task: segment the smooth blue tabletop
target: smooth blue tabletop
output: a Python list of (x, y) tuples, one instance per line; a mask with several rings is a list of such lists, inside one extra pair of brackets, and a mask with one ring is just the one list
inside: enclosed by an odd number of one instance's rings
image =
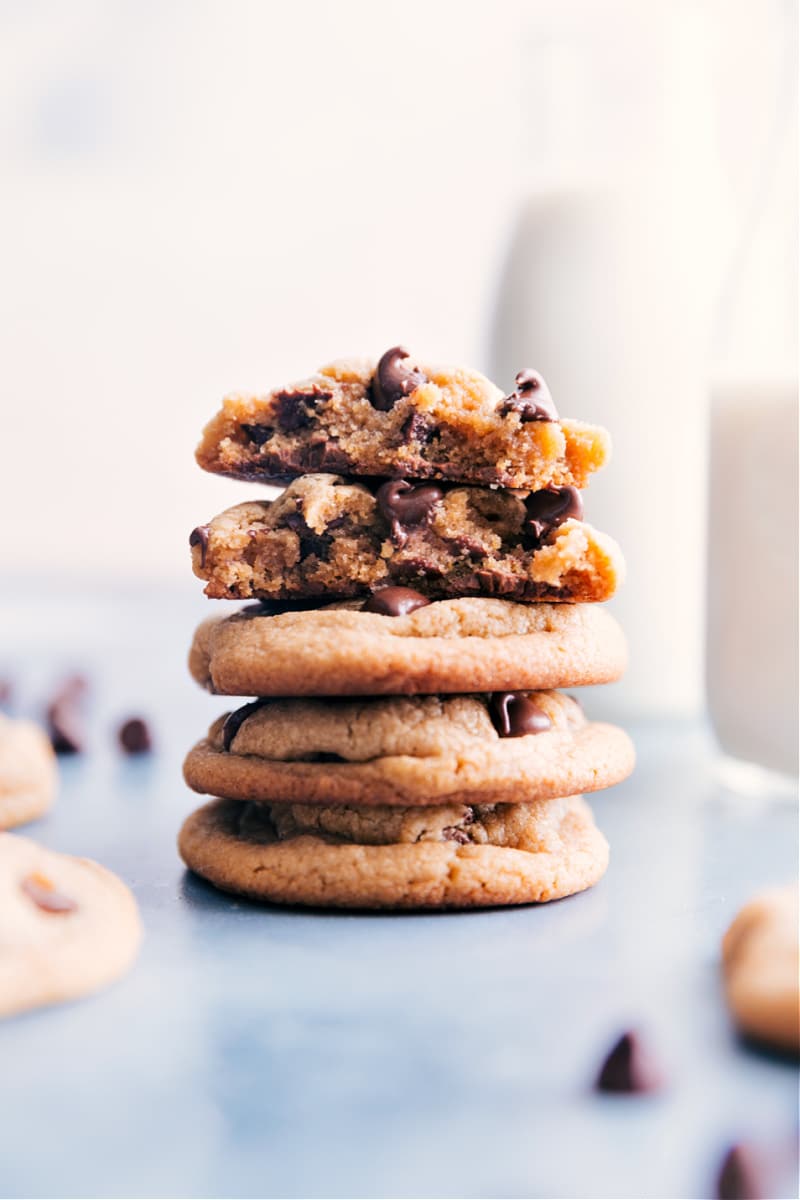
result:
[[(195, 802), (179, 776), (182, 755), (226, 702), (201, 695), (185, 675), (185, 652), (198, 604), (91, 600), (78, 597), (50, 606), (43, 634), (42, 610), (24, 597), (6, 602), (1, 670), (18, 683), (19, 709), (30, 712), (62, 669), (86, 668), (93, 682), (90, 751), (63, 761), (63, 788), (53, 815), (23, 831), (51, 847), (97, 858), (131, 883), (142, 909), (147, 938), (138, 965), (125, 980), (92, 998), (7, 1020), (0, 1025), (0, 1196), (40, 1197), (711, 1197), (719, 1158), (731, 1141), (745, 1138), (778, 1147), (798, 1122), (796, 1066), (739, 1044), (720, 997), (719, 937), (742, 902), (759, 888), (796, 876), (797, 824), (794, 805), (738, 799), (715, 783), (711, 751), (702, 729), (667, 723), (632, 729), (641, 758), (634, 778), (594, 800), (597, 818), (612, 846), (608, 876), (589, 893), (546, 906), (462, 914), (362, 915), (261, 907), (222, 895), (184, 871), (175, 851), (176, 828)], [(641, 1027), (671, 1078), (663, 1096), (598, 1097), (590, 1085), (604, 1052), (621, 1029)], [(124, 760), (113, 747), (115, 721), (135, 711), (151, 716), (160, 749), (147, 761)], [(791, 1172), (780, 1194), (793, 1195)]]

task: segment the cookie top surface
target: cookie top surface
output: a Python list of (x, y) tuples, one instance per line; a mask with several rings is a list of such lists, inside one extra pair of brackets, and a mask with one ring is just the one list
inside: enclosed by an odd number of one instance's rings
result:
[(141, 938), (141, 923), (133, 896), (117, 877), (95, 862), (49, 851), (29, 839), (0, 832), (0, 1016), (71, 998), (93, 991), (121, 975), (133, 963)]
[[(300, 808), (275, 813), (231, 800), (214, 800), (188, 817), (179, 836), (179, 849), (185, 864), (220, 888), (255, 898), (282, 903), (336, 907), (402, 909), (479, 907), (537, 902), (563, 897), (591, 886), (604, 874), (608, 860), (608, 844), (595, 826), (590, 809), (580, 796), (541, 804), (512, 806), (516, 811), (488, 811), (479, 818), (482, 831), (474, 841), (444, 836), (411, 841), (393, 812), (376, 818), (374, 813), (304, 814)], [(431, 821), (435, 827), (444, 814), (438, 812)], [(447, 827), (439, 825), (439, 834), (447, 835)], [(338, 832), (330, 827), (339, 820)]]
[(56, 760), (50, 740), (44, 730), (32, 722), (8, 718), (0, 714), (0, 831), (38, 818), (51, 808), (57, 790), (58, 776)]
[(798, 891), (796, 885), (761, 893), (742, 908), (725, 934), (722, 945), (722, 957), (727, 1000), (735, 1020), (742, 1031), (753, 1038), (787, 1050), (800, 1051), (800, 955), (798, 951)]
[(364, 359), (336, 361), (303, 381), (260, 395), (239, 393), (226, 397), (220, 412), (207, 424), (195, 457), (204, 470), (240, 478), (276, 482), (311, 472), (329, 471), (351, 476), (405, 476), (416, 479), (448, 479), (530, 489), (569, 485), (583, 488), (592, 472), (604, 465), (610, 454), (610, 438), (604, 429), (575, 421), (558, 419), (543, 380), (523, 379), (508, 396), (478, 372), (464, 367), (437, 367), (415, 363), (396, 346), (377, 362)]
[(205, 582), (208, 597), (243, 599), (337, 598), (364, 595), (389, 585), (409, 586), (434, 599), (469, 595), (500, 596), (510, 599), (597, 602), (611, 597), (624, 576), (624, 563), (617, 543), (583, 521), (583, 503), (576, 488), (562, 488), (533, 493), (456, 485), (413, 484), (406, 480), (376, 481), (369, 486), (330, 474), (312, 474), (293, 481), (277, 501), (255, 500), (236, 505), (195, 530), (190, 537), (193, 571)]
[(568, 795), (580, 789), (595, 790), (617, 783), (631, 772), (635, 754), (627, 734), (612, 726), (587, 722), (576, 700), (558, 692), (479, 695), (392, 697), (354, 700), (274, 700), (251, 703), (213, 724), (207, 739), (191, 750), (184, 767), (185, 779), (195, 790), (219, 796), (264, 802), (287, 801), (318, 805), (423, 806), (438, 803), (487, 804)]
[(246, 696), (391, 695), (538, 689), (609, 682), (620, 677), (627, 662), (627, 648), (621, 629), (611, 615), (598, 605), (520, 604), (496, 599), (468, 598), (428, 603), (422, 596), (420, 606), (396, 616), (366, 610), (364, 601), (346, 601), (308, 610), (273, 613), (256, 604), (228, 617), (213, 617), (199, 625), (188, 657), (191, 674), (200, 684), (219, 694)]

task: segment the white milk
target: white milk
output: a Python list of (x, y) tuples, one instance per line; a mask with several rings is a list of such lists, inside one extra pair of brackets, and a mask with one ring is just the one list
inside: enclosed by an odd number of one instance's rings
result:
[(798, 380), (772, 382), (716, 382), (711, 395), (707, 641), (707, 682), (710, 716), (722, 750), (733, 757), (788, 774), (797, 773), (798, 732)]

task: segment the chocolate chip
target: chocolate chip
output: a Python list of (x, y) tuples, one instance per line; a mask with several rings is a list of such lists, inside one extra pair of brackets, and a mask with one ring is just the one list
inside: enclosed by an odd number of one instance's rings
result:
[(313, 411), (317, 403), (331, 399), (332, 393), (316, 387), (310, 391), (281, 391), (276, 396), (276, 404), (275, 417), (277, 425), (282, 432), (289, 433), (308, 427), (314, 422)]
[(80, 709), (81, 701), (88, 688), (88, 682), (84, 676), (77, 674), (65, 678), (47, 708), (46, 714), (52, 745), (57, 754), (71, 754), (80, 752), (84, 749), (85, 737), (84, 723)]
[(370, 388), (370, 401), (373, 407), (384, 412), (390, 411), (399, 400), (408, 395), (428, 381), (424, 373), (417, 368), (406, 366), (404, 360), (409, 359), (409, 353), (405, 348), (398, 346), (387, 351), (380, 359)]
[(246, 434), (250, 441), (259, 446), (263, 445), (274, 436), (275, 430), (270, 427), (254, 424), (242, 423), (241, 428)]
[(415, 411), (406, 420), (401, 429), (402, 440), (407, 444), (414, 441), (421, 445), (427, 445), (433, 440), (437, 432), (436, 426), (424, 415)]
[(744, 1144), (736, 1144), (729, 1149), (722, 1161), (717, 1179), (716, 1194), (718, 1200), (760, 1200), (768, 1194), (761, 1180), (759, 1168), (751, 1149)]
[(526, 518), (524, 524), (524, 530), (528, 544), (525, 548), (535, 548), (555, 528), (570, 518), (582, 520), (584, 513), (582, 498), (578, 489), (572, 486), (556, 488), (547, 488), (530, 494), (525, 501)]
[(317, 533), (310, 529), (302, 514), (298, 512), (288, 513), (284, 520), (285, 525), (298, 534), (301, 561), (313, 555), (321, 562), (327, 562), (333, 541), (332, 537), (326, 533)]
[(241, 726), (247, 718), (270, 702), (263, 698), (254, 700), (231, 713), (226, 717), (222, 731), (223, 751), (230, 751), (231, 745)]
[(196, 546), (200, 546), (200, 559), (201, 567), (205, 566), (209, 537), (209, 526), (203, 525), (195, 528), (191, 533), (189, 539), (190, 549)]
[(602, 1065), (595, 1084), (596, 1090), (603, 1092), (622, 1093), (645, 1093), (658, 1090), (663, 1084), (662, 1075), (637, 1032), (629, 1031), (622, 1035), (612, 1048)]
[(395, 617), (403, 616), (431, 603), (429, 599), (413, 589), (395, 586), (389, 586), (374, 592), (364, 604), (362, 611)]
[(462, 829), (456, 826), (442, 828), (442, 840), (453, 841), (462, 844), (468, 843), (470, 839), (466, 832)]
[(78, 908), (75, 901), (55, 890), (54, 885), (44, 876), (37, 873), (23, 879), (20, 885), (21, 890), (43, 911), (54, 914), (63, 914), (73, 912)]
[(390, 523), (392, 539), (396, 546), (403, 547), (409, 538), (405, 528), (424, 525), (429, 523), (436, 505), (442, 499), (443, 493), (439, 487), (428, 485), (414, 485), (403, 479), (388, 481), (378, 488), (376, 498), (379, 509)]
[(492, 693), (489, 703), (490, 716), (500, 738), (516, 737), (541, 733), (550, 729), (552, 725), (550, 718), (523, 692)]
[(545, 381), (536, 370), (526, 369), (517, 374), (515, 379), (516, 389), (501, 404), (499, 411), (502, 416), (514, 412), (518, 413), (522, 424), (537, 421), (555, 422), (559, 418)]
[(152, 738), (148, 724), (142, 718), (134, 717), (126, 720), (120, 727), (118, 731), (118, 739), (121, 747), (127, 754), (136, 755), (150, 752), (152, 748)]

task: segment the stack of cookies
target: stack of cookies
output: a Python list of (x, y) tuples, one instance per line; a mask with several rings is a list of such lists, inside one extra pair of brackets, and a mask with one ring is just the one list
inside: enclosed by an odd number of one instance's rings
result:
[(211, 618), (197, 629), (190, 655), (190, 673), (208, 691), (248, 701), (216, 722), (185, 759), (185, 779), (194, 790), (217, 797), (187, 818), (179, 838), (185, 864), (222, 889), (276, 902), (361, 908), (433, 908), (501, 905), (555, 899), (590, 887), (605, 872), (609, 849), (582, 794), (615, 784), (633, 769), (633, 747), (622, 729), (587, 721), (577, 700), (557, 689), (614, 681), (627, 661), (623, 633), (598, 602), (612, 596), (624, 570), (617, 544), (584, 522), (581, 489), (608, 457), (611, 443), (605, 430), (560, 417), (539, 374), (523, 370), (509, 396), (472, 369), (422, 366), (397, 346), (377, 362), (339, 361), (300, 383), (262, 395), (231, 395), (204, 432), (196, 458), (210, 472), (286, 488), (278, 498), (240, 503), (191, 533), (193, 566), (209, 597), (254, 601), (232, 615)]

